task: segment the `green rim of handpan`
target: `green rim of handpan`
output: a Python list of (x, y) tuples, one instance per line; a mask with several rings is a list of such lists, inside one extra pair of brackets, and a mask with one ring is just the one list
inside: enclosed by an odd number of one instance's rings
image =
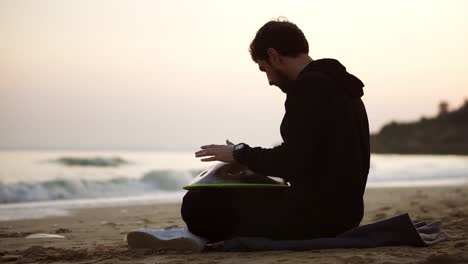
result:
[(187, 190), (202, 188), (227, 188), (246, 187), (258, 187), (279, 188), (286, 188), (290, 186), (283, 184), (262, 184), (242, 183), (220, 183), (216, 184), (194, 184), (182, 187)]

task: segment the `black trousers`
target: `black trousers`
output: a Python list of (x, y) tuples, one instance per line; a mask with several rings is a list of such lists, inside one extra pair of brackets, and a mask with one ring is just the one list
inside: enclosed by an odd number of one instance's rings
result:
[[(212, 242), (226, 240), (237, 236), (252, 237), (262, 237), (274, 239), (308, 239), (320, 237), (331, 237), (355, 226), (351, 225), (330, 225), (332, 219), (327, 219), (312, 210), (304, 211), (301, 205), (288, 200), (286, 189), (265, 188), (229, 189), (206, 188), (198, 190), (191, 190), (184, 195), (181, 211), (182, 218), (191, 232)], [(299, 203), (309, 203), (305, 200)]]

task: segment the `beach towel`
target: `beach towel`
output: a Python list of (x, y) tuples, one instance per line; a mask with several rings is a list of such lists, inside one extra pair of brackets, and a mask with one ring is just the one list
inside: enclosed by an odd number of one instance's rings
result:
[(441, 229), (442, 223), (441, 221), (413, 223), (408, 214), (403, 214), (394, 217), (354, 228), (335, 237), (329, 238), (321, 238), (306, 240), (273, 240), (265, 238), (253, 237), (238, 237), (225, 241), (222, 250), (227, 251), (258, 251), (281, 250), (308, 250), (321, 249), (344, 248), (369, 248), (389, 246), (413, 246), (420, 247), (429, 246), (447, 240), (447, 236)]

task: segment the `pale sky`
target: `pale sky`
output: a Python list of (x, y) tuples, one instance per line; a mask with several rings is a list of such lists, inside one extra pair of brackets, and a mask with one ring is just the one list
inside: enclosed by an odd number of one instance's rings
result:
[(257, 29), (272, 18), (284, 16), (301, 27), (308, 40), (312, 59), (336, 58), (365, 83), (365, 101), (370, 121), (371, 131), (375, 132), (391, 120), (407, 121), (437, 114), (438, 101), (447, 100), (453, 108), (460, 106), (468, 94), (468, 1), (407, 1), (346, 1), (219, 1), (168, 1), (30, 0), (0, 0), (0, 148), (39, 149), (181, 149), (194, 150), (202, 144), (223, 143), (225, 139), (254, 145), (271, 146), (280, 142), (279, 126), (284, 112), (284, 95), (278, 88), (268, 85), (266, 77), (250, 59), (248, 47)]

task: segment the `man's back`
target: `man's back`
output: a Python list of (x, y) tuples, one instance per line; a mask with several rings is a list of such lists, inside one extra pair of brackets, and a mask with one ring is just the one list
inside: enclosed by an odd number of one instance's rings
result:
[(289, 160), (290, 174), (285, 176), (291, 183), (291, 189), (288, 194), (290, 202), (302, 210), (313, 210), (312, 216), (316, 217), (318, 211), (326, 223), (336, 219), (360, 222), (363, 215), (363, 203), (362, 199), (368, 175), (370, 155), (369, 148), (369, 131), (366, 111), (361, 98), (363, 85), (361, 81), (349, 73), (338, 61), (330, 59), (312, 61), (300, 74), (297, 81), (288, 89), (286, 104), (286, 113), (282, 123), (281, 130), (285, 145), (291, 148)]

